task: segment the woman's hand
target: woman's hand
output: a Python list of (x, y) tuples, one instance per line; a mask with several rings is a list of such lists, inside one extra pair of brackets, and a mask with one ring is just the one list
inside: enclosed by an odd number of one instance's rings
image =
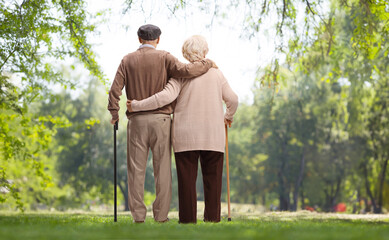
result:
[(133, 112), (131, 105), (132, 100), (127, 100), (126, 105), (127, 105), (127, 109), (129, 112)]
[(225, 125), (229, 126), (231, 128), (232, 121), (228, 119), (225, 118), (224, 121)]

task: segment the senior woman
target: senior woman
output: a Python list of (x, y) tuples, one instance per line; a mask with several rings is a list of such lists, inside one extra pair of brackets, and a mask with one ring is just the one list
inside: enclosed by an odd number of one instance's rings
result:
[[(196, 223), (197, 204), (196, 183), (199, 158), (200, 160), (203, 178), (205, 204), (204, 215), (204, 221), (220, 222), (222, 178), (223, 163), (225, 143), (224, 124), (231, 124), (238, 105), (238, 98), (219, 69), (213, 68), (206, 73), (190, 81), (183, 81), (179, 79), (170, 79), (164, 90), (146, 99), (140, 101), (134, 100), (127, 102), (128, 111), (143, 111), (156, 109), (177, 100), (174, 112), (172, 131), (172, 140), (175, 156), (178, 181), (179, 207), (179, 223)], [(182, 48), (183, 55), (188, 61), (193, 62), (203, 60), (208, 52), (208, 46), (204, 37), (195, 35), (185, 41)], [(223, 111), (223, 99), (226, 104), (226, 112)]]

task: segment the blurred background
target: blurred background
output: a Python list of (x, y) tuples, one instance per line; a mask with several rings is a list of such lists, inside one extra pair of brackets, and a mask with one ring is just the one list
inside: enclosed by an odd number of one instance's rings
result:
[[(122, 57), (138, 48), (137, 30), (142, 24), (153, 23), (162, 29), (161, 41), (157, 48), (170, 52), (182, 61), (181, 46), (185, 39), (194, 34), (206, 36), (210, 50), (208, 57), (215, 61), (240, 99), (240, 104), (229, 133), (229, 146), (231, 197), (233, 203), (260, 207), (269, 211), (292, 211), (303, 210), (323, 212), (386, 213), (389, 208), (389, 110), (389, 2), (384, 0), (277, 0), (230, 1), (207, 0), (190, 1), (126, 0), (109, 1), (65, 0), (0, 0), (0, 68), (0, 209), (9, 211), (40, 210), (64, 211), (78, 209), (89, 211), (104, 211), (113, 209), (113, 131), (107, 106), (108, 91)], [(120, 210), (128, 211), (127, 198), (125, 93), (121, 98), (120, 122), (118, 136), (118, 189)], [(155, 197), (151, 154), (147, 166), (145, 188), (145, 202), (149, 208)], [(178, 210), (176, 171), (173, 158), (173, 192), (171, 210)], [(198, 201), (203, 200), (201, 171), (198, 173)], [(226, 201), (226, 180), (224, 174), (222, 201)]]

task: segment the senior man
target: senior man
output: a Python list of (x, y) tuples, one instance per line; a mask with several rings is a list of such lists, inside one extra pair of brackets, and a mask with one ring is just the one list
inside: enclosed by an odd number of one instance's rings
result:
[[(168, 105), (155, 110), (132, 113), (125, 111), (128, 119), (127, 130), (127, 164), (129, 205), (134, 221), (138, 223), (144, 222), (147, 210), (143, 200), (146, 164), (150, 148), (152, 152), (156, 197), (152, 207), (155, 221), (162, 222), (167, 222), (171, 199), (171, 145), (170, 137), (171, 119), (170, 115), (173, 111), (172, 105)], [(161, 30), (155, 25), (148, 24), (140, 27), (137, 33), (141, 45), (137, 51), (127, 54), (121, 61), (109, 93), (109, 100), (108, 109), (112, 116), (111, 124), (115, 124), (119, 119), (119, 102), (124, 86), (127, 99), (141, 100), (163, 90), (169, 78), (191, 78), (199, 76), (208, 71), (214, 64), (211, 60), (207, 59), (187, 64), (182, 63), (167, 51), (155, 50), (160, 40)]]

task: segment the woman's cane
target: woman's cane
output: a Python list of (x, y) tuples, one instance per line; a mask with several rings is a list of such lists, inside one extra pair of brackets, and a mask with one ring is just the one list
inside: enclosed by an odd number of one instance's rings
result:
[(230, 190), (229, 173), (229, 163), (228, 146), (228, 131), (227, 124), (225, 124), (226, 143), (225, 145), (226, 150), (226, 163), (227, 181), (227, 188), (228, 206), (228, 221), (231, 221), (230, 201)]
[(117, 167), (116, 150), (117, 146), (116, 145), (116, 132), (118, 129), (118, 121), (116, 121), (114, 125), (114, 222), (117, 222)]

